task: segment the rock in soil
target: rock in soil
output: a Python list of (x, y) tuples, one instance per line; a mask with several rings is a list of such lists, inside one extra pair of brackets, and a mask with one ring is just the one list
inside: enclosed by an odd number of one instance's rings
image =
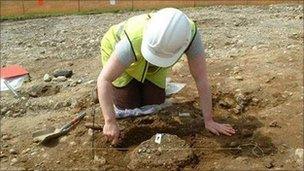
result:
[(59, 76), (55, 78), (54, 77), (53, 81), (60, 82), (65, 82), (67, 79), (67, 77), (63, 76)]
[(64, 69), (58, 69), (54, 71), (53, 74), (54, 77), (65, 76), (63, 77), (69, 78), (73, 75), (73, 71), (72, 70)]
[(192, 150), (188, 144), (177, 136), (168, 134), (163, 134), (160, 144), (155, 143), (155, 135), (148, 140), (143, 142), (131, 152), (130, 157), (130, 162), (127, 168), (134, 169), (161, 168), (165, 169), (168, 168), (177, 168), (184, 167), (192, 162), (194, 158), (194, 155)]
[(13, 158), (11, 161), (11, 164), (9, 165), (13, 165), (17, 163), (18, 161), (18, 159), (17, 158)]
[(9, 109), (6, 107), (2, 107), (1, 110), (1, 115), (5, 115)]
[(7, 135), (3, 135), (2, 139), (5, 140), (7, 140), (12, 139)]
[(107, 164), (106, 163), (106, 159), (104, 157), (95, 155), (94, 158), (94, 162), (99, 165), (99, 166)]
[(52, 79), (50, 75), (49, 74), (45, 74), (43, 78), (44, 81), (46, 82), (50, 82)]
[(268, 125), (271, 127), (276, 128), (280, 128), (280, 126), (277, 121), (273, 121)]
[(17, 154), (18, 153), (15, 149), (11, 149), (9, 150), (10, 154)]
[(266, 160), (265, 167), (269, 169), (270, 169), (274, 167), (275, 167), (274, 161), (272, 160), (268, 160), (267, 162)]

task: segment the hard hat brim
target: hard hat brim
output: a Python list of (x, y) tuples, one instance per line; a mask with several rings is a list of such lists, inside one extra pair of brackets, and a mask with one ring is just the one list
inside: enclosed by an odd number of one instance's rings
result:
[(169, 67), (176, 63), (181, 56), (182, 56), (184, 52), (187, 47), (187, 46), (181, 48), (180, 51), (172, 56), (165, 56), (161, 54), (157, 54), (157, 55), (152, 52), (149, 48), (146, 43), (143, 42), (141, 48), (141, 52), (144, 58), (150, 63), (156, 66), (161, 67)]

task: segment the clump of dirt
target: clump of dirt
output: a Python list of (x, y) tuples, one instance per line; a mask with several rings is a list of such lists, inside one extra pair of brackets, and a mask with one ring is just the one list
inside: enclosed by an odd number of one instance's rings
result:
[(181, 168), (191, 163), (195, 159), (194, 154), (192, 150), (188, 144), (177, 136), (168, 134), (163, 134), (161, 139), (161, 143), (159, 144), (155, 142), (155, 135), (149, 139), (143, 142), (131, 152), (130, 157), (130, 163), (128, 164), (128, 168), (133, 169), (144, 169), (153, 168), (174, 169)]
[(43, 83), (34, 85), (33, 86), (28, 88), (26, 92), (27, 92), (30, 97), (36, 97), (49, 96), (57, 94), (60, 90), (60, 86), (58, 85)]

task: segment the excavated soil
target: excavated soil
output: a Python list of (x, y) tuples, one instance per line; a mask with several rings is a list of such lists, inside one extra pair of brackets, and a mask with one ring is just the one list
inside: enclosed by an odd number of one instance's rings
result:
[[(1, 23), (1, 66), (17, 63), (28, 69), (31, 79), (22, 86), (20, 92), (26, 99), (16, 100), (10, 92), (1, 93), (1, 150), (0, 157), (2, 170), (42, 170), (46, 169), (57, 170), (69, 169), (82, 170), (118, 170), (135, 169), (139, 166), (129, 161), (143, 162), (140, 169), (171, 170), (203, 170), (224, 169), (228, 170), (303, 169), (303, 37), (303, 6), (282, 4), (266, 6), (219, 6), (183, 9), (189, 16), (197, 21), (205, 48), (213, 102), (213, 114), (216, 121), (231, 124), (236, 130), (236, 134), (230, 137), (213, 135), (205, 129), (196, 88), (187, 66), (187, 61), (185, 57), (173, 67), (170, 76), (174, 82), (188, 83), (180, 93), (167, 98), (172, 101), (172, 105), (153, 115), (118, 120), (121, 131), (121, 138), (119, 144), (113, 147), (106, 140), (99, 129), (94, 131), (85, 127), (85, 123), (92, 123), (95, 112), (95, 124), (104, 125), (95, 91), (97, 77), (100, 71), (99, 42), (106, 30), (112, 25), (144, 11), (137, 12), (80, 16), (68, 16), (19, 21), (7, 21)], [(32, 133), (49, 126), (59, 127), (71, 119), (81, 110), (85, 110), (88, 114), (78, 125), (65, 136), (43, 145), (33, 142)], [(143, 142), (149, 142), (145, 150), (157, 147), (151, 141), (156, 133), (170, 134), (174, 137), (159, 159), (156, 154), (142, 161), (134, 153), (139, 150)], [(45, 74), (51, 74), (57, 69), (65, 69), (74, 71), (72, 77), (63, 82), (53, 81), (45, 83), (43, 79)], [(173, 162), (179, 156), (185, 159), (180, 162)], [(168, 165), (160, 165), (161, 161), (170, 161)], [(175, 157), (171, 150), (180, 149)], [(181, 113), (189, 113), (189, 116), (182, 116)], [(189, 150), (184, 155), (181, 150)]]

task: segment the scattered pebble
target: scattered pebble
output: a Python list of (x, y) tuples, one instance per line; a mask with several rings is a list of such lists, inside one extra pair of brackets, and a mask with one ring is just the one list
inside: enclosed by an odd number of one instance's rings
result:
[(232, 142), (228, 145), (231, 147), (237, 147), (238, 145), (238, 143), (233, 141), (234, 142)]
[(268, 125), (271, 127), (277, 128), (281, 128), (281, 125), (280, 127), (277, 121), (273, 121)]
[(82, 83), (82, 79), (78, 79), (77, 82), (77, 84), (81, 84)]
[(73, 75), (73, 71), (72, 70), (64, 69), (57, 69), (53, 72), (53, 76), (56, 77), (63, 76), (67, 78), (69, 78)]
[(11, 161), (10, 165), (13, 165), (17, 163), (18, 161), (18, 159), (17, 158), (13, 158)]
[(93, 131), (90, 127), (88, 130), (88, 134), (89, 136), (93, 136)]
[(45, 74), (43, 78), (43, 79), (45, 82), (49, 82), (53, 79), (52, 78), (49, 74)]
[(14, 149), (13, 148), (9, 150), (9, 153), (12, 154), (18, 154), (18, 152)]
[(64, 82), (68, 79), (64, 76), (59, 76), (55, 78), (54, 77), (53, 81), (60, 82)]
[(72, 81), (69, 85), (70, 87), (74, 87), (78, 84), (77, 81)]
[(99, 163), (97, 164), (102, 165), (106, 164), (106, 159), (104, 157), (95, 155), (94, 158), (94, 162)]
[(95, 80), (91, 80), (87, 82), (86, 81), (85, 85), (91, 84), (95, 84), (97, 82)]
[(5, 115), (9, 109), (6, 107), (2, 107), (1, 110), (1, 115)]
[(75, 146), (76, 144), (76, 142), (72, 141), (69, 143), (71, 146)]
[(270, 161), (266, 161), (265, 167), (269, 169), (276, 167), (275, 166), (274, 161), (272, 160), (268, 160)]
[(252, 102), (257, 103), (259, 102), (259, 99), (254, 97), (253, 99), (252, 97)]
[(11, 138), (7, 135), (3, 135), (2, 139), (5, 140), (10, 140)]
[(29, 148), (26, 149), (21, 152), (21, 154), (25, 154), (29, 152), (31, 149)]
[(234, 78), (239, 81), (242, 81), (243, 79), (243, 77), (241, 76), (235, 76)]
[(295, 153), (296, 161), (299, 163), (303, 163), (303, 150), (304, 152), (303, 148), (298, 148), (297, 150), (296, 148), (294, 155)]

